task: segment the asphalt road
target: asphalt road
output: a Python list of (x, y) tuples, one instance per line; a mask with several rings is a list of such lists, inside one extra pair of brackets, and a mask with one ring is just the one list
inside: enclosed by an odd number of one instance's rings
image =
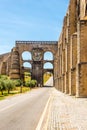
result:
[(0, 130), (35, 130), (37, 126), (43, 112), (47, 102), (50, 96), (51, 92), (51, 88), (49, 87), (47, 88), (41, 88), (33, 90), (30, 92), (25, 94), (21, 94), (14, 97), (9, 98), (3, 101), (0, 101)]

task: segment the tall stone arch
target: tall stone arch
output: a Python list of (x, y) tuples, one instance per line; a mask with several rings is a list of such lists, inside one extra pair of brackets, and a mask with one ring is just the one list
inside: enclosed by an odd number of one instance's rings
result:
[[(44, 63), (49, 62), (46, 60), (44, 60), (44, 53), (47, 51), (49, 51), (53, 53), (53, 55), (54, 59), (51, 62), (54, 66), (52, 70), (50, 70), (53, 74), (54, 75), (55, 64), (56, 60), (57, 46), (57, 41), (16, 41), (15, 48), (12, 49), (11, 56), (11, 64), (10, 77), (13, 79), (19, 78), (23, 80), (24, 76), (23, 78), (25, 70), (23, 66), (23, 63), (26, 62), (27, 62), (31, 63), (32, 67), (32, 68), (33, 69), (29, 70), (30, 69), (26, 70), (31, 72), (32, 79), (36, 79), (39, 85), (40, 84), (42, 87), (43, 83), (43, 73), (48, 70), (44, 69), (43, 68)], [(22, 53), (25, 51), (31, 52), (32, 57), (33, 58), (29, 60), (25, 60), (25, 61), (22, 58)], [(15, 63), (16, 65), (14, 68)], [(18, 63), (17, 61), (18, 59)]]

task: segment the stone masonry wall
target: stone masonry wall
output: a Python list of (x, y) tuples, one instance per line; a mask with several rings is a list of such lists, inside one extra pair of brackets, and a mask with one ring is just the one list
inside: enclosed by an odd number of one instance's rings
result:
[[(58, 43), (58, 64), (59, 71), (58, 78), (58, 86), (57, 88), (61, 91), (71, 95), (75, 95), (78, 97), (87, 97), (87, 60), (87, 1), (85, 0), (70, 0), (67, 12), (65, 18), (64, 16), (64, 21), (62, 30)], [(62, 50), (62, 53), (60, 53), (60, 50)], [(61, 62), (62, 60), (62, 64)]]

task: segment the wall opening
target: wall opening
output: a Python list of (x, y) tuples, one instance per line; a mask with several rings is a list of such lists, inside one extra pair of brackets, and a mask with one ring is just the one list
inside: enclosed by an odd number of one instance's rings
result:
[(45, 72), (43, 75), (43, 86), (49, 87), (53, 87), (53, 73), (49, 72)]
[(43, 80), (43, 85), (46, 86), (53, 86), (53, 64), (49, 62), (46, 62), (43, 67), (44, 71)]
[(31, 52), (25, 51), (22, 53), (22, 59), (25, 60), (32, 60), (32, 57)]
[(24, 68), (27, 69), (31, 69), (32, 67), (30, 63), (28, 62), (24, 62), (23, 65)]
[(53, 64), (49, 62), (47, 62), (45, 63), (43, 68), (46, 69), (53, 69)]
[(53, 57), (53, 53), (49, 51), (48, 51), (44, 53), (44, 60), (48, 60), (49, 61), (55, 59)]
[(24, 71), (24, 82), (27, 82), (31, 80), (31, 79), (32, 73), (31, 75), (32, 68), (31, 64), (29, 62), (25, 62), (23, 63)]

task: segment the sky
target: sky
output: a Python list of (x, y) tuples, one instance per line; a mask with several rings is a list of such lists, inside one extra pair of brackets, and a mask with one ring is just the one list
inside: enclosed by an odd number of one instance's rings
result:
[(65, 15), (68, 7), (69, 1), (70, 0), (0, 0), (0, 54), (6, 53), (11, 51), (11, 50), (15, 45), (15, 41), (19, 40), (28, 41), (58, 41), (58, 39), (60, 35), (62, 29), (63, 21)]

